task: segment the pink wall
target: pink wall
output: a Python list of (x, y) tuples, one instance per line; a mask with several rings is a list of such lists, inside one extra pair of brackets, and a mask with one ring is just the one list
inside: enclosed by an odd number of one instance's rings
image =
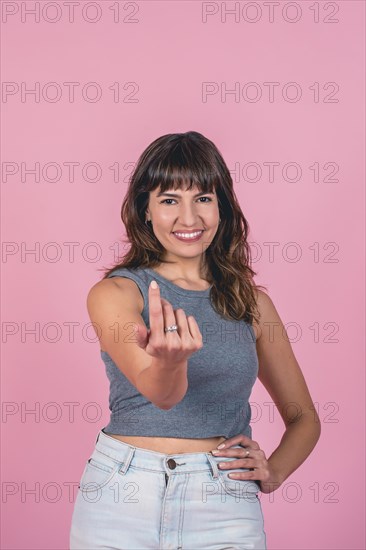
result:
[[(2, 547), (10, 549), (67, 549), (75, 489), (99, 429), (108, 423), (108, 385), (85, 305), (88, 290), (102, 275), (97, 269), (112, 262), (121, 233), (119, 213), (132, 163), (152, 140), (166, 133), (196, 130), (215, 141), (234, 176), (235, 188), (250, 226), (257, 282), (265, 284), (285, 324), (291, 323), (289, 334), (322, 421), (322, 437), (309, 459), (272, 495), (261, 495), (269, 549), (364, 549), (364, 379), (364, 121), (364, 2), (279, 2), (272, 15), (264, 2), (237, 2), (238, 15), (224, 15), (236, 3), (165, 1), (113, 2), (79, 2), (73, 20), (64, 2), (39, 2), (39, 21), (25, 10), (38, 9), (34, 2), (2, 2), (2, 138), (2, 194), (3, 282), (1, 299), (3, 320), (2, 383)], [(271, 418), (270, 398), (258, 381), (253, 392), (253, 437), (268, 454), (278, 445), (283, 428), (277, 412)], [(74, 102), (69, 99), (67, 82), (76, 82)], [(39, 97), (23, 93), (39, 85)], [(67, 167), (77, 162), (73, 179)], [(39, 177), (29, 172), (39, 162)], [(224, 92), (237, 87), (237, 97)], [(268, 163), (276, 163), (272, 178)], [(270, 96), (270, 82), (276, 83)]]

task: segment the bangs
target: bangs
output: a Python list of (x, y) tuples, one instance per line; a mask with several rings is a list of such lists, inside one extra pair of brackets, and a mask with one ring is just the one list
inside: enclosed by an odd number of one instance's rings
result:
[(152, 191), (159, 187), (161, 192), (165, 192), (171, 190), (181, 190), (185, 189), (190, 190), (196, 186), (201, 193), (213, 193), (216, 188), (219, 184), (220, 178), (219, 171), (214, 168), (200, 152), (196, 147), (192, 150), (187, 147), (189, 144), (178, 143), (172, 151), (167, 151), (165, 155), (156, 162), (152, 162), (149, 167), (145, 189), (148, 192)]

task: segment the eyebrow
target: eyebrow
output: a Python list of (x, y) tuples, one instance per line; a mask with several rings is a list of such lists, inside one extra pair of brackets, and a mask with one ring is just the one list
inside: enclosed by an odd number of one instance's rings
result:
[[(172, 193), (163, 193), (161, 192), (156, 195), (157, 198), (161, 196), (178, 197), (180, 197), (180, 195)], [(203, 195), (214, 195), (214, 193), (205, 192), (201, 192), (193, 196), (196, 197)]]

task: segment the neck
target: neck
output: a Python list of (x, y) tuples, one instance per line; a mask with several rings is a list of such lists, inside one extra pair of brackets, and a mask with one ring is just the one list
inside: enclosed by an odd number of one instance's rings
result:
[(181, 260), (183, 259), (175, 260), (166, 258), (158, 267), (161, 268), (174, 279), (178, 279), (181, 278), (186, 280), (195, 281), (206, 280), (206, 267), (203, 263), (201, 258), (196, 258)]

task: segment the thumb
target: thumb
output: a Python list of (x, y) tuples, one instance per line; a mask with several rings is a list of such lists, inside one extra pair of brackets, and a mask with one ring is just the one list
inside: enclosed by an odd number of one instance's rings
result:
[(145, 349), (148, 342), (148, 331), (145, 325), (142, 325), (138, 323), (134, 323), (136, 329), (135, 336), (135, 341), (140, 348)]

